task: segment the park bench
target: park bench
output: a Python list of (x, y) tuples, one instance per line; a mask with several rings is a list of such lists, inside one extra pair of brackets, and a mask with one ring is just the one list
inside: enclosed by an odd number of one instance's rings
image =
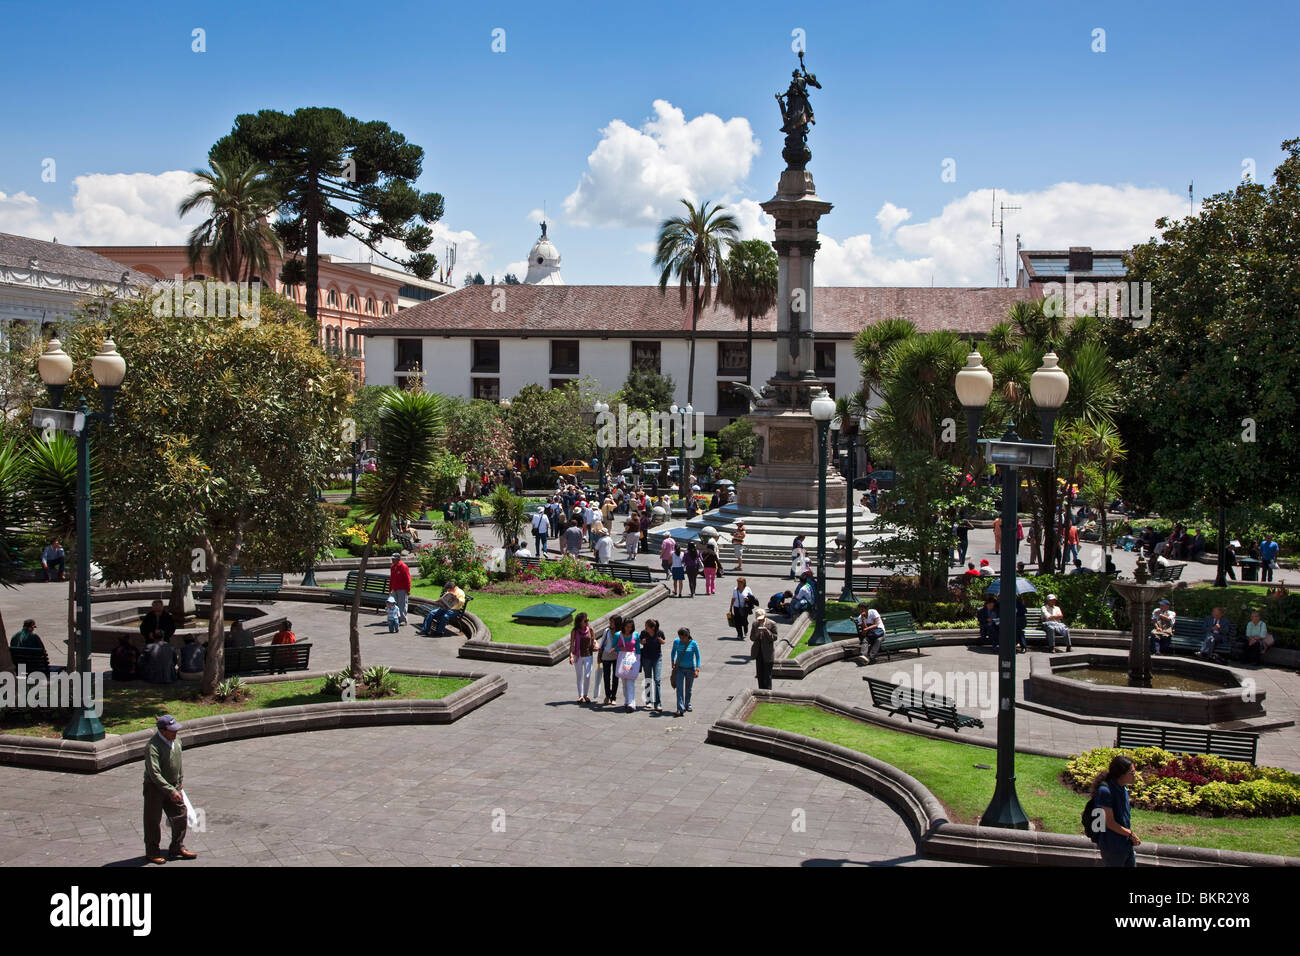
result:
[(1116, 748), (1129, 749), (1144, 747), (1156, 747), (1174, 752), (1190, 754), (1210, 754), (1255, 765), (1259, 735), (1251, 733), (1121, 724), (1117, 725)]
[[(389, 586), (389, 576), (385, 574), (378, 574), (366, 573), (364, 580), (361, 585), (361, 601), (362, 605), (384, 606), (390, 593)], [(356, 592), (360, 571), (349, 571), (342, 593), (349, 598)]]
[(924, 693), (913, 688), (897, 685), (870, 677), (863, 677), (869, 686), (873, 705), (886, 710), (890, 715), (903, 714), (910, 722), (915, 718), (931, 722), (938, 726), (945, 726), (957, 731), (964, 727), (984, 728), (982, 719), (961, 714), (957, 711), (955, 701), (945, 697)]
[(591, 564), (592, 570), (599, 574), (611, 577), (617, 580), (625, 580), (633, 583), (649, 585), (653, 583), (654, 579), (649, 568), (642, 566), (618, 563), (611, 563), (607, 564)]
[(1179, 580), (1186, 565), (1182, 563), (1176, 564), (1172, 563), (1168, 565), (1157, 567), (1155, 571), (1151, 574), (1151, 580), (1158, 582), (1171, 582)]
[(512, 559), (524, 567), (533, 568), (540, 568), (547, 559), (529, 556), (512, 557)]
[(10, 651), (15, 667), (25, 666), (29, 674), (38, 672), (47, 674), (64, 671), (64, 667), (50, 664), (46, 650), (42, 648), (11, 647)]
[[(275, 595), (284, 587), (284, 574), (280, 572), (262, 572), (254, 574), (245, 574), (238, 568), (233, 568), (227, 582), (227, 594), (254, 595), (252, 594)], [(209, 596), (212, 592), (212, 585), (209, 581), (201, 590), (201, 596)]]
[(297, 643), (293, 644), (269, 645), (224, 649), (224, 670), (227, 675), (249, 675), (263, 673), (281, 673), (289, 671), (303, 671), (308, 669), (311, 643)]
[(860, 582), (866, 590), (873, 593), (878, 592), (888, 585), (889, 581), (895, 576), (892, 574), (854, 574), (855, 583)]
[[(444, 623), (443, 628), (449, 631), (455, 627), (459, 627), (473, 597), (466, 595), (465, 603), (461, 608), (454, 610)], [(415, 633), (422, 636), (439, 636), (424, 629), (423, 619)], [(437, 607), (436, 603), (429, 603), (425, 612), (426, 619), (429, 611)]]
[[(909, 612), (885, 612), (881, 616), (886, 633), (881, 645), (880, 653), (888, 657), (907, 649), (915, 649), (920, 657), (922, 647), (934, 645), (937, 641), (933, 633), (917, 633), (913, 619)], [(842, 640), (849, 637), (857, 638), (856, 619), (850, 618), (827, 623), (826, 633), (835, 640)]]
[[(1205, 637), (1204, 618), (1180, 618), (1175, 619), (1173, 636), (1170, 640), (1170, 652), (1192, 654), (1199, 652)], [(1235, 637), (1230, 647), (1226, 649), (1227, 658), (1239, 659), (1243, 656), (1246, 643), (1244, 632)], [(1220, 645), (1217, 649), (1220, 657), (1226, 652)], [(1240, 631), (1242, 626), (1238, 625)]]

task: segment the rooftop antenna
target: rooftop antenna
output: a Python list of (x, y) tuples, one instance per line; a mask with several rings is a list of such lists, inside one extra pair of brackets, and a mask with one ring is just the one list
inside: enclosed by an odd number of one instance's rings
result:
[(1005, 216), (1007, 212), (1019, 211), (1021, 207), (1004, 203), (998, 204), (996, 198), (996, 190), (994, 190), (993, 199), (992, 225), (999, 229), (997, 288), (1008, 284), (1008, 278), (1006, 273), (1004, 257), (1004, 230)]
[(1188, 192), (1189, 200), (1189, 217), (1194, 214), (1193, 193), (1193, 182), (1189, 182)]
[(446, 265), (446, 284), (451, 284), (453, 271), (456, 260), (457, 244), (452, 243), (446, 247), (444, 258)]
[(1021, 256), (1022, 249), (1021, 234), (1016, 233), (1016, 251), (1017, 279), (1017, 287), (1021, 286), (1021, 278), (1024, 272)]

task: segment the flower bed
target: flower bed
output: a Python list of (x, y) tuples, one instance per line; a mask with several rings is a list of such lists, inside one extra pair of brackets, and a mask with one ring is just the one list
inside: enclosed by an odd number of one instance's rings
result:
[(1123, 751), (1113, 748), (1096, 748), (1069, 760), (1062, 780), (1078, 792), (1090, 792), (1092, 782), (1098, 774), (1106, 770), (1115, 755), (1123, 753), (1134, 759), (1138, 779), (1129, 789), (1131, 806), (1143, 809), (1214, 816), (1273, 817), (1300, 813), (1300, 776), (1279, 768), (1260, 767), (1211, 755), (1181, 755), (1157, 748), (1141, 748)]
[[(479, 593), (510, 595), (568, 595), (580, 597), (603, 598), (623, 595), (626, 591), (621, 582), (613, 582), (609, 585), (556, 579), (541, 579), (522, 576), (514, 580), (503, 581), (487, 585)], [(617, 589), (612, 585), (620, 585)]]

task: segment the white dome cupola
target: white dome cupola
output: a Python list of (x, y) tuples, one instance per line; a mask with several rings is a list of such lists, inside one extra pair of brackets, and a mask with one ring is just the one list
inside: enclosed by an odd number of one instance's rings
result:
[(561, 257), (557, 249), (547, 236), (547, 223), (543, 220), (541, 224), (541, 235), (530, 251), (528, 258), (528, 269), (523, 284), (564, 285), (563, 279), (560, 274)]

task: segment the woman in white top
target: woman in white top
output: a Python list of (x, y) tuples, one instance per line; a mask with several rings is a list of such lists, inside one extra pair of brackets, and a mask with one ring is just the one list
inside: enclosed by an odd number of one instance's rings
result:
[(744, 577), (739, 577), (731, 597), (732, 624), (736, 631), (739, 639), (745, 640), (748, 628), (748, 620), (751, 610), (751, 601), (757, 602)]

